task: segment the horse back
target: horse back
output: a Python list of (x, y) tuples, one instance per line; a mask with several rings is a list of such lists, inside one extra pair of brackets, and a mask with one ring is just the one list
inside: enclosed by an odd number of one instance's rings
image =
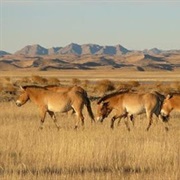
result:
[(44, 89), (40, 88), (42, 89), (38, 88), (40, 89), (31, 89), (29, 90), (31, 95), (31, 100), (35, 102), (37, 105), (44, 106), (42, 105), (47, 106), (50, 104), (54, 106), (58, 106), (60, 104), (65, 104), (69, 103), (70, 99), (67, 94), (68, 93), (60, 93), (49, 90)]
[[(159, 107), (158, 99), (156, 95), (151, 93), (126, 93), (121, 95), (120, 94), (121, 98), (119, 98), (119, 102), (123, 109), (126, 109), (129, 113), (136, 114), (142, 113), (146, 111), (153, 112), (155, 112)], [(160, 112), (160, 109), (159, 110)]]

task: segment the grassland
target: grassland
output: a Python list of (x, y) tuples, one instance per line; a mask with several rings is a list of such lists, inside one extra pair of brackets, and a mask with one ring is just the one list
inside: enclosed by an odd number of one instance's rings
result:
[(124, 81), (132, 80), (141, 81), (178, 81), (180, 77), (180, 72), (178, 71), (157, 71), (153, 72), (147, 71), (148, 72), (129, 71), (114, 69), (108, 69), (106, 72), (103, 68), (103, 70), (99, 69), (101, 70), (69, 70), (49, 71), (25, 71), (27, 70), (21, 71), (1, 71), (1, 73), (0, 77), (6, 77), (6, 76), (14, 78), (26, 77), (28, 76), (37, 75), (47, 77), (56, 77), (60, 79), (61, 80), (70, 80), (73, 78), (78, 78), (82, 80), (86, 79), (91, 80), (100, 80), (106, 78), (106, 79)]
[[(86, 109), (84, 109), (85, 119), (85, 129), (79, 128), (77, 131), (73, 130), (75, 117), (69, 114), (57, 114), (58, 121), (62, 129), (58, 131), (48, 115), (43, 130), (38, 130), (39, 122), (38, 110), (30, 101), (20, 108), (16, 106), (14, 102), (9, 102), (1, 102), (0, 107), (1, 111), (0, 116), (0, 179), (70, 179), (130, 179), (134, 180), (145, 179), (150, 179), (159, 180), (163, 179), (176, 180), (180, 179), (180, 121), (180, 113), (172, 112), (170, 132), (166, 132), (163, 123), (154, 118), (154, 122), (149, 132), (145, 130), (148, 124), (145, 115), (135, 116), (135, 127), (131, 126), (131, 132), (127, 131), (125, 125), (122, 120), (120, 127), (116, 125), (114, 130), (110, 130), (110, 117), (105, 120), (103, 124), (96, 123), (92, 125), (88, 116)], [(74, 78), (96, 80), (106, 79), (127, 81), (125, 80), (139, 80), (145, 82), (151, 82), (162, 81), (166, 82), (179, 80), (179, 73), (176, 72), (172, 73), (139, 73), (135, 74), (115, 71), (105, 73), (101, 71), (97, 72), (77, 71), (65, 71), (61, 72), (26, 72), (14, 74), (10, 72), (2, 72), (0, 77), (10, 77), (13, 81), (20, 78), (34, 74), (48, 77), (52, 76), (62, 79), (64, 83), (68, 83)], [(93, 111), (96, 112), (96, 102), (92, 102)]]

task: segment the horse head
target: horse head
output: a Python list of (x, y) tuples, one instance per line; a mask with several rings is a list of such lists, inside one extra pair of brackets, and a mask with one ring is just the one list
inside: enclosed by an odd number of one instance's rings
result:
[(97, 121), (103, 122), (104, 119), (109, 115), (112, 110), (109, 106), (109, 102), (105, 101), (106, 102), (102, 101), (99, 103), (98, 101), (97, 106), (98, 104), (97, 109)]
[(169, 120), (169, 116), (171, 111), (173, 110), (171, 102), (171, 98), (174, 97), (170, 94), (168, 94), (164, 101), (162, 105), (161, 112), (161, 116), (163, 121), (166, 122)]
[(20, 107), (21, 106), (26, 103), (29, 99), (28, 93), (27, 93), (26, 89), (20, 86), (20, 94), (18, 98), (16, 100), (16, 105)]

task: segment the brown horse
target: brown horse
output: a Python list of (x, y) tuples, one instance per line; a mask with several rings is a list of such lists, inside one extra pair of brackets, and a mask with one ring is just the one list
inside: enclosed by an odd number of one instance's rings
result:
[[(146, 113), (147, 118), (149, 122), (147, 129), (148, 131), (152, 123), (152, 117), (154, 113), (157, 117), (160, 117), (160, 111), (163, 100), (159, 93), (153, 92), (155, 93), (144, 93), (130, 92), (126, 91), (124, 92), (118, 92), (107, 95), (103, 97), (97, 102), (98, 106), (97, 111), (97, 120), (101, 121), (101, 122), (113, 111), (115, 115), (112, 117), (111, 122), (111, 128), (114, 128), (114, 124), (115, 120), (119, 118), (120, 119), (124, 117), (125, 118), (129, 116), (133, 119), (133, 115), (137, 115), (142, 113)], [(128, 123), (128, 121), (126, 121), (126, 125), (128, 130), (130, 130)]]
[(180, 113), (180, 94), (168, 94), (165, 99), (162, 106), (161, 110), (161, 114), (162, 116), (164, 121), (168, 121), (169, 119), (169, 118), (171, 111), (179, 111)]
[[(80, 120), (83, 126), (84, 124), (84, 117), (82, 113), (82, 111), (85, 104), (87, 108), (88, 111), (90, 108), (90, 103), (89, 99), (81, 93), (72, 89), (66, 92), (62, 93), (54, 92), (41, 87), (33, 86), (26, 86), (21, 88), (21, 93), (19, 97), (17, 98), (16, 103), (17, 106), (21, 106), (27, 102), (29, 99), (33, 102), (38, 106), (40, 114), (41, 120), (41, 124), (40, 128), (42, 128), (46, 115), (47, 111), (51, 117), (54, 121), (58, 129), (59, 129), (59, 125), (57, 124), (57, 120), (54, 113), (57, 112), (67, 112), (73, 108), (77, 115), (77, 119), (75, 127), (76, 129), (78, 126)], [(94, 116), (92, 112), (92, 110), (89, 114), (92, 120), (93, 118), (94, 120)]]
[[(90, 117), (91, 117), (91, 122), (95, 122), (93, 113), (91, 107), (91, 103), (88, 97), (88, 95), (86, 91), (81, 87), (76, 85), (72, 86), (61, 86), (53, 85), (50, 85), (43, 87), (48, 90), (55, 91), (53, 92), (58, 92), (62, 93), (70, 91), (74, 91), (81, 94), (85, 97), (86, 101), (84, 101), (84, 104), (87, 105), (88, 112)], [(75, 113), (74, 109), (72, 109), (72, 114)]]

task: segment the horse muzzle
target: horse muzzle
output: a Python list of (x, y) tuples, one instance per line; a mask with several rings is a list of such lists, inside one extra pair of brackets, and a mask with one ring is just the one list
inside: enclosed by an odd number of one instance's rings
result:
[(169, 115), (167, 114), (163, 111), (161, 111), (160, 116), (163, 122), (168, 122), (169, 118)]
[(169, 120), (169, 115), (164, 116), (162, 115), (161, 115), (163, 123), (164, 122), (168, 122)]
[(104, 118), (102, 116), (98, 116), (100, 117), (97, 117), (97, 122), (101, 122), (102, 123)]
[(22, 105), (19, 101), (16, 101), (16, 105), (19, 107)]

